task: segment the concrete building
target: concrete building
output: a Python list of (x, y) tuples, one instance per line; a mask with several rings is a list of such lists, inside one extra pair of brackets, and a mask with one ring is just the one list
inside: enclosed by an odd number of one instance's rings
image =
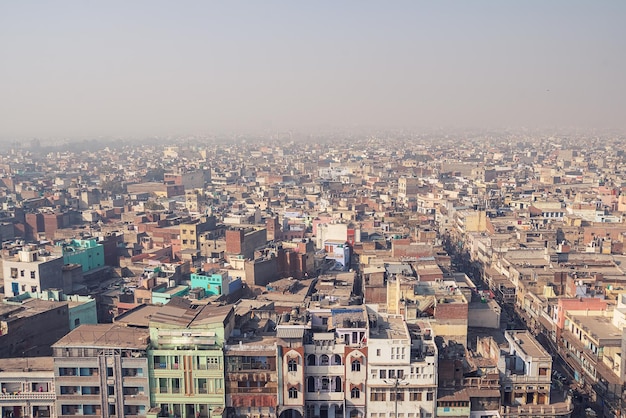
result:
[(57, 399), (56, 410), (57, 416), (92, 415), (103, 417), (120, 417), (145, 418), (150, 406), (147, 351), (149, 342), (149, 331), (112, 324), (97, 324), (95, 325), (83, 325), (72, 331), (53, 345), (55, 385)]
[(426, 323), (414, 324), (410, 331), (402, 317), (370, 312), (369, 317), (369, 338), (367, 342), (368, 359), (367, 400), (367, 418), (424, 417), (434, 417), (436, 412), (438, 355), (432, 332)]
[(234, 312), (232, 306), (205, 306), (194, 308), (188, 303), (182, 301), (177, 304), (167, 304), (151, 314), (149, 321), (151, 347), (149, 351), (150, 387), (152, 388), (151, 403), (158, 409), (157, 416), (218, 417), (223, 416), (225, 405), (224, 355), (223, 347), (234, 326)]
[(255, 417), (260, 418), (275, 418), (278, 400), (277, 346), (275, 337), (267, 336), (255, 336), (249, 338), (245, 337), (231, 340), (224, 348), (226, 388), (226, 405), (228, 417), (239, 418)]
[(30, 358), (0, 359), (0, 417), (56, 417), (56, 400), (53, 365), (53, 357), (36, 357)]
[(95, 239), (78, 240), (74, 239), (67, 242), (60, 242), (55, 245), (61, 248), (64, 264), (78, 264), (82, 266), (82, 269), (85, 273), (102, 267), (105, 265), (104, 250), (104, 246)]
[(325, 309), (321, 308), (309, 310), (311, 324), (311, 328), (305, 332), (304, 354), (306, 363), (304, 392), (305, 408), (305, 416), (316, 416), (328, 418), (337, 418), (349, 415), (353, 417), (365, 417), (367, 353), (366, 345), (368, 324), (365, 306), (350, 307)]
[(29, 357), (50, 355), (52, 344), (69, 332), (69, 316), (68, 302), (58, 302), (33, 298), (23, 301), (3, 301), (0, 305), (0, 358), (13, 357)]
[(71, 292), (71, 283), (64, 283), (62, 270), (64, 262), (62, 257), (53, 256), (46, 252), (37, 250), (33, 247), (23, 247), (14, 257), (3, 258), (3, 270), (5, 294), (8, 296), (15, 296), (27, 292), (39, 292), (49, 289), (62, 289), (66, 292)]

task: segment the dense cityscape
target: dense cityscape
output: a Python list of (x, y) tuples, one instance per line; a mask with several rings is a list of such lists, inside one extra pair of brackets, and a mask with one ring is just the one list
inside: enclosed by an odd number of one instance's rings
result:
[(401, 418), (461, 417), (482, 418), (622, 416), (626, 370), (626, 267), (626, 155), (623, 136), (611, 133), (445, 132), (382, 132), (309, 135), (294, 133), (221, 137), (187, 136), (134, 141), (85, 141), (78, 143), (11, 142), (0, 157), (0, 227), (3, 295), (0, 304), (0, 417), (4, 417)]

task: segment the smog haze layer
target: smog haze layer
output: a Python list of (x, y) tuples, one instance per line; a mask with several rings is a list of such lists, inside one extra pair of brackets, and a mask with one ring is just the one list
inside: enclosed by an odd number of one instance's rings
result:
[(419, 1), (378, 2), (370, 1), (321, 2), (253, 1), (214, 2), (118, 1), (95, 2), (75, 1), (21, 1), (0, 3), (0, 139), (72, 137), (119, 135), (140, 136), (264, 130), (327, 130), (335, 127), (386, 128), (498, 128), (503, 127), (609, 129), (626, 129), (626, 83), (622, 80), (626, 70), (626, 1), (425, 2)]

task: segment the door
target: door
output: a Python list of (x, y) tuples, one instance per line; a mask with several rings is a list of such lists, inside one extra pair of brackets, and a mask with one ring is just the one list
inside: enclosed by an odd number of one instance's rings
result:
[(12, 291), (14, 296), (17, 296), (19, 293), (19, 283), (13, 282), (12, 285)]

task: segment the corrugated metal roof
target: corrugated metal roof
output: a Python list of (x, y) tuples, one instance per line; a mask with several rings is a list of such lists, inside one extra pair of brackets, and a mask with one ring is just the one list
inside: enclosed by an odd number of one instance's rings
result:
[(294, 339), (303, 338), (304, 334), (304, 329), (302, 328), (292, 328), (278, 327), (277, 330), (277, 335), (276, 333), (277, 338), (288, 339)]

